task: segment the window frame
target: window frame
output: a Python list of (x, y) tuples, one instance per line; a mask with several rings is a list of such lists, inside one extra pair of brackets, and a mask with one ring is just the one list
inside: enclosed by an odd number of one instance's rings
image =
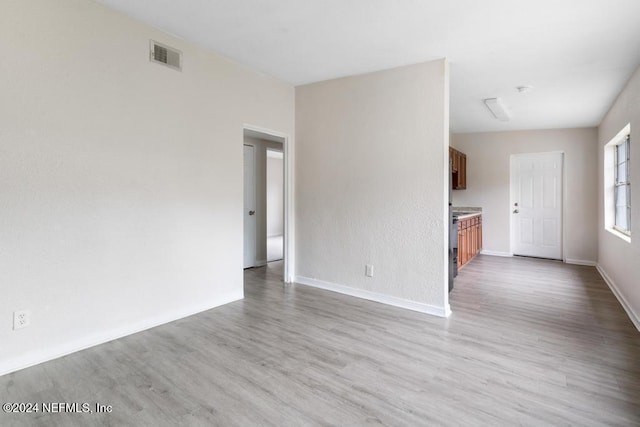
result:
[[(631, 237), (631, 217), (630, 213), (631, 203), (631, 199), (630, 157), (630, 134), (627, 134), (622, 141), (613, 146), (614, 152), (614, 166), (613, 170), (614, 174), (614, 208), (613, 229), (627, 236)], [(628, 229), (617, 224), (618, 214), (619, 207), (625, 209), (624, 215), (625, 215)], [(626, 205), (618, 205), (618, 188), (626, 186)], [(625, 148), (626, 157), (622, 163), (620, 163), (618, 157), (619, 147), (623, 145), (627, 146)], [(625, 164), (625, 172), (624, 180), (618, 182), (619, 174), (619, 169), (621, 164)]]

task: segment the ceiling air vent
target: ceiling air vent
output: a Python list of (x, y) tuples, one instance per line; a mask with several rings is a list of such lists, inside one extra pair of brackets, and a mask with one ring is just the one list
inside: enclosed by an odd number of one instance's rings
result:
[(181, 63), (182, 53), (178, 50), (152, 40), (150, 42), (150, 60), (153, 62), (162, 64), (179, 71), (181, 70)]

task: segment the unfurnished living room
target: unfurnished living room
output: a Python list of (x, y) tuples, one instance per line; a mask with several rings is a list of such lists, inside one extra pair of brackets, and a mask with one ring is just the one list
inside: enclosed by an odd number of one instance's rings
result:
[(0, 0), (0, 426), (361, 426), (640, 425), (640, 163), (635, 146), (640, 123), (640, 2), (636, 0), (392, 0), (205, 0)]

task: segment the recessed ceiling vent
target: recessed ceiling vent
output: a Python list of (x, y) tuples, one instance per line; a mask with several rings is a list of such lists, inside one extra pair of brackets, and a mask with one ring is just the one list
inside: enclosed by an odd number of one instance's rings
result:
[(510, 115), (502, 102), (500, 98), (490, 98), (488, 99), (484, 99), (484, 103), (491, 112), (496, 119), (500, 121), (510, 121)]
[(150, 40), (150, 61), (164, 65), (165, 65), (176, 70), (181, 71), (181, 66), (182, 52), (178, 50), (152, 40)]

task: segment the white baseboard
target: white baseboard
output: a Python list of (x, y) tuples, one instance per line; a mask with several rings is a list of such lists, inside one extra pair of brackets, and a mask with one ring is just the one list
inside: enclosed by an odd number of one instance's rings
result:
[(0, 376), (55, 359), (79, 351), (152, 328), (230, 303), (244, 298), (243, 289), (220, 297), (213, 301), (170, 313), (164, 313), (158, 316), (116, 329), (100, 332), (58, 345), (55, 347), (32, 351), (17, 358), (0, 361)]
[(441, 317), (448, 317), (451, 313), (450, 307), (440, 307), (404, 299), (387, 295), (336, 284), (329, 282), (309, 278), (301, 276), (296, 276), (295, 283), (331, 291), (384, 304), (411, 310)]
[(636, 313), (634, 311), (624, 296), (619, 290), (615, 283), (601, 266), (600, 264), (596, 264), (596, 268), (620, 303), (636, 328), (640, 331), (640, 316)]
[(569, 264), (587, 266), (595, 266), (598, 264), (594, 261), (583, 260), (571, 259), (567, 259), (566, 258), (565, 263)]
[(495, 256), (502, 257), (513, 257), (513, 254), (512, 254), (508, 252), (503, 252), (488, 250), (482, 249), (480, 253), (483, 255)]

